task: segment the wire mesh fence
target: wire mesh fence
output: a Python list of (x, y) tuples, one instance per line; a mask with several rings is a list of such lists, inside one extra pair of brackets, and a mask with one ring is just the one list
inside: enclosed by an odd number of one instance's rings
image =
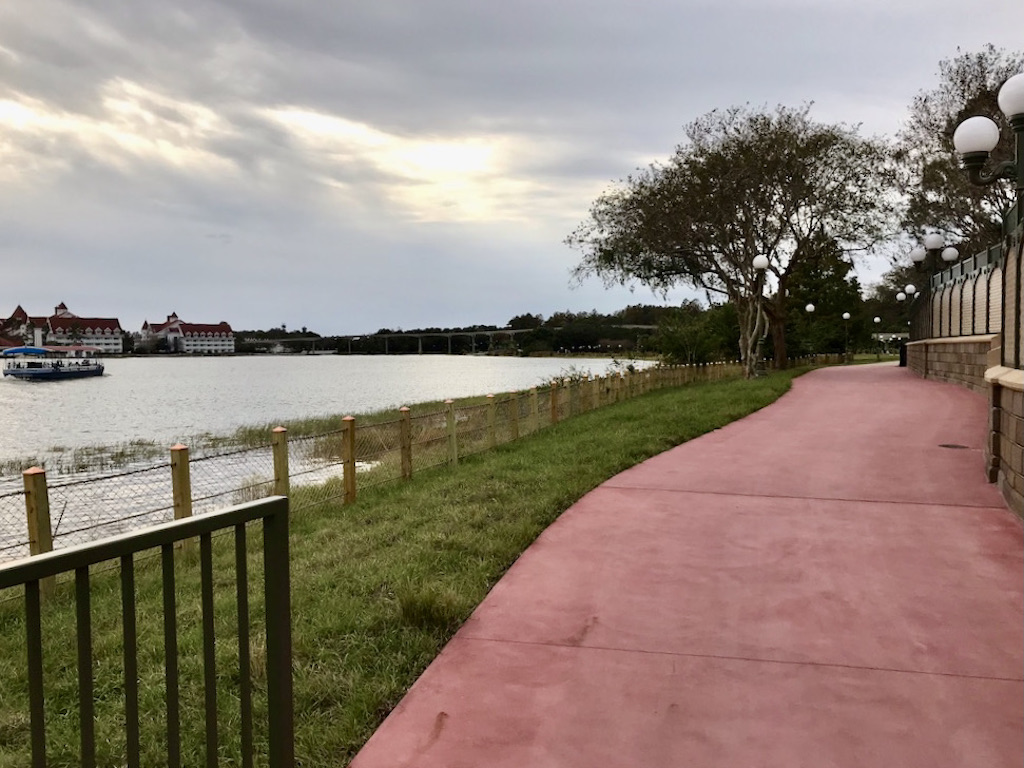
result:
[[(397, 419), (364, 423), (347, 416), (340, 430), (295, 437), (267, 434), (266, 442), (189, 459), (184, 445), (172, 449), (170, 460), (115, 474), (59, 482), (44, 486), (44, 510), (23, 489), (0, 487), (0, 562), (16, 559), (38, 550), (44, 540), (52, 537), (52, 547), (58, 549), (190, 514), (200, 514), (281, 493), (289, 494), (294, 512), (328, 503), (348, 503), (355, 499), (357, 488), (366, 488), (411, 477), (414, 472), (453, 463), (462, 458), (529, 435), (556, 423), (657, 389), (700, 381), (714, 381), (740, 376), (741, 368), (735, 365), (659, 367), (598, 377), (572, 376), (526, 391), (496, 394), (479, 403), (457, 406), (449, 401), (445, 409), (413, 415), (405, 408)], [(26, 519), (34, 516), (52, 531), (52, 536), (26, 529)]]
[(54, 548), (64, 548), (96, 539), (108, 537), (171, 519), (173, 512), (171, 477), (168, 464), (108, 476), (53, 484), (48, 486), (49, 517)]
[(0, 562), (16, 559), (27, 556), (30, 552), (26, 535), (26, 506), (24, 490), (13, 490), (0, 495)]
[(384, 422), (357, 427), (355, 436), (356, 468), (358, 475), (358, 484), (364, 488), (399, 479), (402, 475), (401, 443), (400, 438), (400, 420)]
[(240, 449), (190, 460), (191, 502), (192, 514), (199, 514), (271, 496), (274, 490), (274, 467), (271, 445)]
[(288, 439), (288, 467), (293, 509), (298, 510), (338, 501), (343, 498), (343, 440), (344, 430), (334, 430), (320, 434)]
[(429, 412), (410, 419), (410, 427), (411, 471), (427, 469), (449, 463), (449, 442), (447, 426), (447, 413), (443, 411)]

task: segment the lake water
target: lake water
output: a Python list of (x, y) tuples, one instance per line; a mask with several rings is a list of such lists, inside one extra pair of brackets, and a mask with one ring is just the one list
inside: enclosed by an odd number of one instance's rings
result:
[(607, 359), (518, 358), (473, 356), (342, 356), (279, 356), (118, 358), (106, 360), (105, 376), (60, 382), (24, 382), (5, 377), (0, 383), (0, 460), (45, 455), (54, 451), (146, 440), (169, 446), (204, 433), (227, 434), (240, 425), (271, 423), (314, 416), (374, 411), (413, 403), (532, 388), (572, 368), (596, 374), (604, 373), (614, 361)]

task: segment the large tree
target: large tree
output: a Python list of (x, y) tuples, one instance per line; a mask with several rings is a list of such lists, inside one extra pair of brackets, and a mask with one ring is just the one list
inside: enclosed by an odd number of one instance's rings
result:
[(977, 53), (962, 52), (939, 63), (939, 84), (933, 89), (919, 92), (912, 103), (908, 120), (899, 137), (899, 154), (904, 171), (903, 181), (908, 201), (903, 223), (907, 231), (918, 237), (927, 230), (938, 230), (957, 245), (963, 255), (969, 256), (999, 241), (1002, 213), (1013, 203), (1013, 184), (1007, 180), (984, 187), (972, 185), (962, 168), (953, 147), (952, 136), (959, 123), (972, 115), (988, 116), (1001, 126), (1001, 138), (993, 154), (994, 161), (1012, 160), (1014, 151), (1013, 136), (997, 103), (997, 94), (1002, 84), (1011, 76), (1024, 70), (1024, 52), (1006, 52), (989, 45)]
[[(784, 295), (790, 269), (812, 255), (820, 242), (837, 243), (848, 254), (869, 247), (892, 232), (894, 168), (886, 145), (860, 137), (856, 128), (840, 124), (822, 124), (810, 119), (808, 107), (779, 107), (772, 112), (740, 108), (713, 111), (688, 125), (686, 139), (667, 162), (642, 169), (596, 199), (587, 218), (566, 240), (583, 254), (576, 276), (598, 275), (610, 283), (639, 281), (657, 290), (687, 284), (735, 305), (740, 327), (740, 352), (748, 375), (754, 375), (759, 341), (770, 321), (776, 366), (786, 366)], [(777, 288), (775, 301), (759, 301), (764, 287), (752, 261), (761, 254), (769, 259), (768, 280)]]

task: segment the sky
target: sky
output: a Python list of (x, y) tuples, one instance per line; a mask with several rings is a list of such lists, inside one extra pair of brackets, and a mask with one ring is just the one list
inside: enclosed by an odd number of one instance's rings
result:
[[(642, 286), (608, 288), (596, 279), (577, 284), (570, 273), (580, 256), (563, 243), (597, 196), (635, 169), (672, 155), (686, 124), (715, 108), (812, 104), (815, 120), (859, 124), (863, 135), (892, 136), (898, 131), (915, 94), (938, 85), (938, 61), (991, 44), (1011, 51), (1024, 49), (1024, 2), (1017, 0), (754, 0), (253, 0), (4, 0), (0, 4), (0, 318), (20, 304), (32, 315), (48, 315), (60, 301), (83, 317), (118, 317), (127, 331), (175, 312), (189, 323), (229, 322), (235, 329), (307, 327), (324, 335), (477, 324), (504, 325), (513, 315), (568, 310), (610, 312), (637, 303), (677, 303), (694, 295), (681, 288), (661, 297)], [(887, 266), (879, 256), (859, 266), (862, 283), (876, 279)]]

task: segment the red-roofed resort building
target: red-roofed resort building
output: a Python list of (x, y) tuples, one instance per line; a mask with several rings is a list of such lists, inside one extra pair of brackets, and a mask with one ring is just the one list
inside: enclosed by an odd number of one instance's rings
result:
[(105, 354), (119, 354), (123, 352), (123, 331), (117, 318), (97, 318), (81, 317), (69, 311), (63, 301), (55, 309), (52, 316), (31, 316), (19, 305), (8, 319), (0, 321), (0, 346), (25, 345), (72, 346), (76, 345), (97, 347)]
[(144, 344), (151, 344), (165, 338), (168, 351), (195, 354), (233, 354), (235, 350), (234, 334), (229, 324), (223, 321), (217, 324), (203, 324), (185, 323), (173, 312), (164, 323), (151, 324), (146, 321), (141, 328), (140, 341)]

